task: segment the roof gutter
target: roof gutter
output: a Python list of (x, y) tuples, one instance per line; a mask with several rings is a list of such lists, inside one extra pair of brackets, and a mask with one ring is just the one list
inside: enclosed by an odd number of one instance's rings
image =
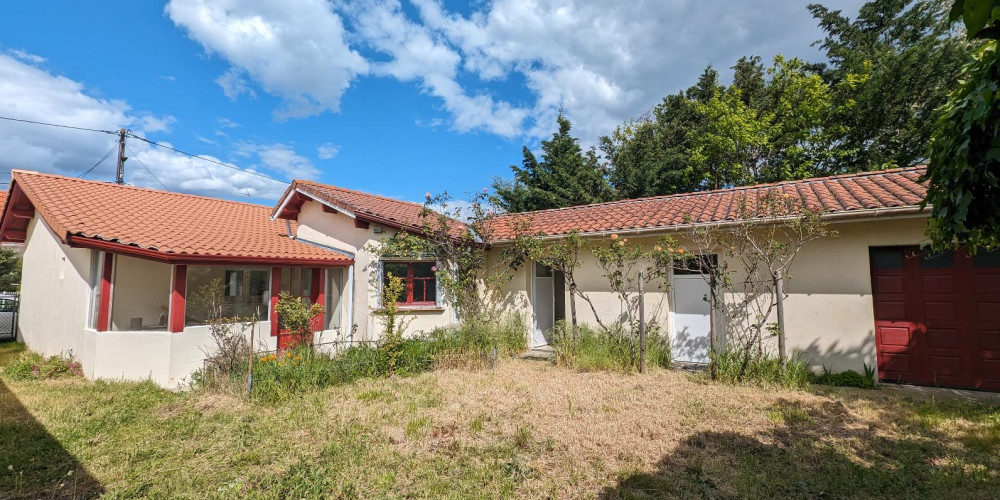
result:
[[(885, 208), (867, 209), (861, 211), (841, 212), (827, 214), (820, 216), (831, 223), (839, 223), (862, 222), (886, 219), (897, 219), (925, 217), (929, 216), (929, 210), (925, 211), (918, 206), (912, 206)], [(613, 234), (638, 236), (675, 233), (687, 229), (712, 228), (722, 228), (736, 226), (740, 221), (732, 220), (726, 221), (686, 224), (641, 228), (596, 231), (577, 233), (582, 237), (605, 237)], [(546, 241), (557, 240), (565, 237), (570, 233), (563, 233), (556, 235), (549, 235), (537, 236), (538, 240)], [(514, 239), (500, 239), (491, 241), (490, 244), (503, 244), (514, 243)], [(797, 218), (789, 216), (770, 220), (767, 222), (781, 222), (793, 220)]]
[(171, 264), (202, 264), (206, 265), (231, 264), (272, 265), (307, 267), (347, 267), (354, 264), (354, 259), (341, 259), (337, 260), (321, 259), (284, 258), (249, 256), (197, 255), (166, 253), (156, 250), (104, 240), (75, 236), (69, 236), (66, 242), (73, 248), (87, 248), (124, 254), (144, 259)]

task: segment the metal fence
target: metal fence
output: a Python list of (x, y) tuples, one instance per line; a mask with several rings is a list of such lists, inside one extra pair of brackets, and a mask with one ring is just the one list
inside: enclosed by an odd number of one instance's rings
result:
[(17, 337), (17, 323), (19, 303), (19, 295), (15, 293), (0, 293), (0, 342), (7, 341), (14, 341)]

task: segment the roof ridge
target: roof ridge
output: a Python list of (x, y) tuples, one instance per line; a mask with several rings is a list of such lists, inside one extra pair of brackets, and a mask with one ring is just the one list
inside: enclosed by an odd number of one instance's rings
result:
[(523, 212), (517, 212), (501, 214), (497, 217), (506, 217), (527, 216), (535, 214), (574, 210), (586, 207), (600, 207), (622, 205), (634, 203), (668, 199), (756, 190), (771, 187), (781, 187), (789, 185), (811, 185), (818, 182), (834, 180), (839, 181), (846, 178), (863, 178), (926, 169), (926, 165), (913, 165), (913, 166), (882, 170), (860, 172), (823, 177), (814, 177), (803, 179), (783, 181), (709, 190), (635, 198), (580, 205)]
[(34, 171), (18, 169), (12, 169), (12, 181), (15, 177), (14, 174), (21, 175), (36, 176), (52, 178), (88, 184), (92, 184), (139, 191), (150, 192), (166, 195), (202, 199), (211, 201), (242, 205), (257, 208), (271, 209), (271, 207), (254, 203), (231, 200), (201, 195), (168, 191), (129, 185), (125, 184), (116, 184), (109, 182), (86, 179), (75, 178), (56, 174)]
[(422, 208), (424, 205), (414, 202), (393, 198), (386, 196), (348, 188), (302, 179), (297, 179), (293, 182), (307, 184), (320, 187), (342, 191), (355, 194), (377, 198), (389, 201), (407, 204)]

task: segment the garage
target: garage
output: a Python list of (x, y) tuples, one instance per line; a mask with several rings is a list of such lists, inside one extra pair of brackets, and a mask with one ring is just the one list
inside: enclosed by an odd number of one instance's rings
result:
[(964, 251), (935, 253), (915, 247), (879, 247), (870, 249), (870, 256), (879, 378), (884, 381), (957, 388), (1000, 390), (1000, 251), (980, 252), (973, 256)]

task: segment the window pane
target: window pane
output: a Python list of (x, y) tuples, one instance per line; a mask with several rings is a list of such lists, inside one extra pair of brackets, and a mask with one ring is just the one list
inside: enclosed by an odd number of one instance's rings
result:
[(947, 251), (935, 254), (928, 251), (922, 254), (921, 259), (921, 267), (926, 269), (945, 268), (949, 268), (953, 267), (953, 251)]
[(870, 251), (872, 266), (875, 269), (884, 270), (903, 269), (903, 248), (872, 248)]
[(428, 302), (432, 303), (436, 302), (436, 267), (434, 262), (417, 262), (410, 265), (413, 271), (413, 302)]
[(703, 255), (687, 259), (683, 259), (675, 262), (673, 271), (675, 275), (695, 275), (708, 274), (711, 269), (717, 265), (717, 256), (713, 254), (711, 255)]
[(326, 316), (328, 320), (328, 329), (335, 329), (340, 327), (342, 323), (342, 301), (344, 286), (343, 282), (345, 273), (343, 269), (337, 268), (327, 270), (328, 281), (326, 294), (327, 294)]
[(269, 292), (269, 270), (265, 268), (228, 268), (220, 266), (189, 266), (187, 276), (187, 300), (185, 314), (185, 325), (205, 324), (213, 315), (213, 309), (224, 317), (233, 317), (247, 320), (257, 312), (261, 322), (268, 319), (270, 293)]
[(96, 250), (91, 250), (90, 280), (91, 292), (88, 322), (88, 327), (95, 330), (97, 326), (97, 319), (99, 311), (100, 295), (100, 288), (102, 269), (103, 252)]
[(980, 249), (973, 258), (973, 263), (975, 267), (1000, 267), (1000, 249), (988, 251)]
[(535, 265), (535, 277), (552, 277), (552, 271), (550, 267), (541, 264), (536, 262)]

